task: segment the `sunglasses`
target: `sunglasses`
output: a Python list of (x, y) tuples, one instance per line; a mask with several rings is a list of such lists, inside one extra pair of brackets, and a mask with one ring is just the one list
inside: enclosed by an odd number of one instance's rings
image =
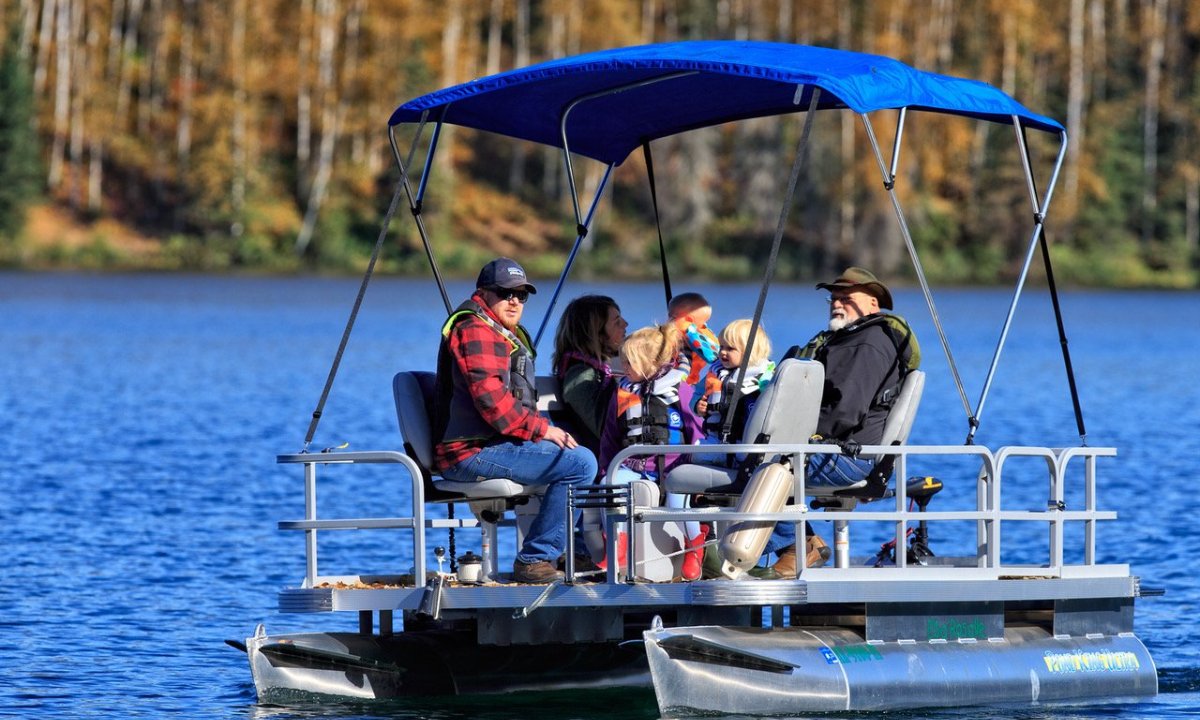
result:
[(515, 299), (521, 304), (525, 304), (529, 297), (529, 291), (524, 289), (510, 289), (504, 288), (492, 287), (487, 289), (493, 294), (496, 295), (499, 300), (508, 301)]
[(831, 305), (835, 302), (840, 302), (846, 305), (857, 291), (848, 292), (832, 293), (826, 298), (826, 302)]

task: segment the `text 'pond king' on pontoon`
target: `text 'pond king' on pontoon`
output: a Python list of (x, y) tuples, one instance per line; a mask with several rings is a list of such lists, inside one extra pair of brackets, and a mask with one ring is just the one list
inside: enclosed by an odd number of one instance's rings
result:
[[(991, 703), (1151, 697), (1158, 692), (1155, 665), (1133, 629), (1134, 600), (1146, 594), (1126, 564), (1097, 563), (1097, 526), (1117, 513), (1101, 509), (1097, 468), (1115, 449), (1087, 447), (1076, 400), (1079, 447), (985, 447), (972, 442), (1035, 250), (1041, 246), (1057, 312), (1043, 225), (1067, 144), (1064, 129), (987, 84), (921, 72), (886, 57), (777, 43), (712, 41), (622, 48), (555, 60), (433, 92), (398, 107), (389, 120), (389, 136), (402, 175), (336, 357), (340, 359), (400, 196), (407, 197), (447, 313), (452, 309), (421, 215), (422, 204), (442, 126), (457, 125), (561, 148), (578, 232), (536, 335), (540, 342), (612, 171), (640, 146), (651, 169), (651, 140), (732, 121), (794, 113), (803, 125), (752, 323), (759, 323), (818, 109), (855, 113), (863, 124), (968, 420), (967, 441), (960, 445), (912, 446), (905, 443), (923, 390), (924, 373), (911, 372), (888, 420), (884, 443), (861, 450), (879, 458), (876, 473), (859, 487), (831, 496), (804, 484), (805, 455), (839, 448), (812, 444), (824, 372), (819, 362), (787, 360), (757, 404), (744, 437), (765, 442), (702, 446), (705, 452), (762, 453), (784, 472), (793, 500), (764, 509), (733, 498), (683, 510), (661, 507), (656, 483), (587, 488), (569, 497), (593, 529), (608, 522), (607, 570), (601, 579), (575, 573), (572, 549), (565, 554), (566, 579), (546, 585), (516, 585), (497, 569), (498, 527), (520, 531), (537, 499), (532, 490), (502, 479), (458, 484), (430, 474), (432, 444), (427, 407), (433, 375), (420, 369), (399, 371), (392, 387), (404, 450), (307, 452), (339, 363), (335, 359), (301, 451), (277, 459), (304, 468), (305, 518), (278, 524), (304, 533), (307, 564), (302, 584), (279, 592), (280, 611), (301, 613), (357, 612), (356, 630), (268, 636), (262, 627), (244, 643), (261, 702), (319, 696), (367, 698), (653, 685), (662, 712), (782, 713)], [(1032, 227), (1015, 290), (977, 403), (970, 406), (895, 190), (907, 112), (939, 113), (1012, 127), (1031, 205)], [(728, 563), (721, 577), (678, 583), (683, 520), (710, 522), (725, 536), (765, 523), (790, 522), (803, 534), (810, 501), (834, 525), (834, 566), (804, 569), (796, 580), (755, 580)], [(319, 518), (316, 500), (318, 468), (329, 465), (394, 464), (399, 485), (378, 488), (386, 499), (411, 486), (411, 512), (405, 517)], [(397, 566), (369, 575), (322, 575), (317, 562), (317, 535), (328, 530), (396, 530)], [(426, 532), (433, 529), (480, 533), (481, 559), (432, 573), (427, 566)], [(1017, 564), (1002, 561), (1001, 523), (1043, 527), (1049, 552), (1037, 562)], [(1017, 464), (1046, 473), (1046, 510), (1014, 510), (1003, 480)], [(849, 527), (867, 521), (895, 528), (894, 558), (855, 553)], [(928, 547), (928, 526), (973, 531), (973, 555), (935, 558)], [(1059, 144), (1050, 180), (1039, 195), (1026, 132), (1046, 133)], [(607, 166), (589, 207), (580, 206), (571, 153)], [(942, 481), (975, 486), (974, 507), (947, 511), (927, 508)], [(890, 162), (881, 152), (872, 124), (886, 110), (896, 121)], [(561, 410), (553, 378), (539, 378), (539, 408), (553, 417)], [(612, 522), (629, 523), (629, 563), (619, 568)], [(467, 504), (469, 517), (427, 517), (429, 503)], [(422, 135), (433, 126), (417, 188), (409, 173)], [(416, 124), (415, 138), (405, 158), (394, 134), (400, 124)], [(919, 475), (939, 461), (961, 469), (938, 480)], [(632, 446), (612, 460), (656, 454), (662, 447)], [(671, 472), (663, 482), (671, 492), (698, 492)], [(879, 509), (853, 511), (867, 500), (878, 500)], [(1068, 510), (1066, 497), (1083, 498)]]

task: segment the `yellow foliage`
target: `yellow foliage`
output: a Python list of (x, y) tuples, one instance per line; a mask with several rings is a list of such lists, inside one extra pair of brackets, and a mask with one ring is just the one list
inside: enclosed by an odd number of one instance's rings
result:
[(540, 217), (526, 205), (505, 194), (483, 185), (463, 185), (453, 201), (453, 224), (463, 236), (458, 239), (472, 245), (484, 247), (494, 254), (515, 257), (527, 257), (545, 252), (549, 247), (547, 239), (559, 235), (560, 222)]

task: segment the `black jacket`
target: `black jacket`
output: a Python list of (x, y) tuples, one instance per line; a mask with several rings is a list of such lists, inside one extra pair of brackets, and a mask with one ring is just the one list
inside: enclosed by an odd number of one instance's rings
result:
[[(862, 318), (838, 331), (822, 333), (803, 349), (790, 349), (786, 356), (812, 357), (825, 366), (825, 381), (817, 433), (823, 437), (842, 441), (853, 440), (863, 445), (877, 444), (881, 439), (890, 404), (880, 401), (888, 390), (899, 386), (906, 362), (889, 325), (873, 315)], [(815, 347), (812, 353), (805, 351)]]

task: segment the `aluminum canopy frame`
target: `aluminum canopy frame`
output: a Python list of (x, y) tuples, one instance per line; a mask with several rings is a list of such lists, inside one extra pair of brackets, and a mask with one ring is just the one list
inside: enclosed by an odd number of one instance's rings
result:
[[(817, 110), (848, 110), (860, 116), (870, 143), (968, 419), (967, 443), (973, 439), (1042, 230), (1067, 147), (1066, 131), (1057, 120), (1033, 113), (1008, 95), (986, 83), (920, 71), (888, 57), (833, 49), (757, 41), (688, 41), (614, 49), (563, 58), (483, 78), (420, 96), (396, 108), (388, 122), (389, 138), (401, 176), (364, 282), (364, 289), (402, 191), (406, 196), (447, 311), (452, 308), (420, 213), (442, 127), (450, 124), (539, 143), (562, 150), (578, 233), (536, 335), (539, 343), (614, 167), (639, 146), (661, 137), (737, 120)], [(1012, 126), (1015, 130), (1034, 219), (1029, 245), (979, 399), (972, 409), (951, 351), (895, 189), (904, 126), (908, 111), (935, 112)], [(1039, 198), (1023, 133), (1031, 129), (1058, 135), (1059, 147), (1050, 180)], [(586, 212), (581, 209), (571, 153), (603, 162), (608, 167)], [(886, 110), (898, 111), (890, 162), (882, 154), (869, 114)], [(790, 182), (754, 319), (759, 319), (796, 183)], [(424, 126), (434, 124), (417, 190), (413, 192), (409, 172)], [(407, 158), (403, 157), (395, 137), (398, 124), (418, 123)], [(814, 113), (808, 112), (792, 178), (800, 170)], [(312, 422), (318, 421), (323, 397)]]

